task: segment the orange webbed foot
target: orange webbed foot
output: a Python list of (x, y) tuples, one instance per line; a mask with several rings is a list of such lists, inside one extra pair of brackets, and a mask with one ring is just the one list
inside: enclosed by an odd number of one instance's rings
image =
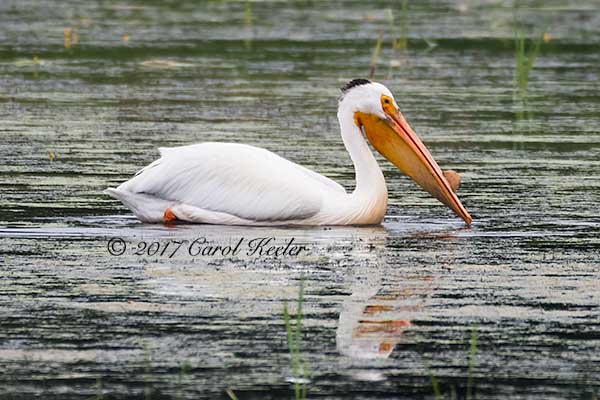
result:
[(164, 224), (169, 224), (178, 219), (176, 215), (172, 212), (171, 208), (167, 208), (164, 213), (162, 219)]

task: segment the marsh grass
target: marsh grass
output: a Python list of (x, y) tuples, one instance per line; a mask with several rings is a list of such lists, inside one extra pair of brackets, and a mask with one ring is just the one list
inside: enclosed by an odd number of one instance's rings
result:
[(96, 396), (93, 398), (96, 400), (104, 400), (103, 391), (103, 387), (101, 375), (96, 378)]
[(421, 36), (422, 40), (426, 43), (427, 47), (427, 48), (424, 53), (428, 53), (434, 50), (438, 45), (434, 40), (426, 38), (427, 37)]
[(307, 393), (307, 384), (309, 372), (309, 368), (308, 363), (302, 355), (301, 350), (302, 322), (302, 317), (304, 298), (304, 278), (301, 274), (295, 321), (295, 326), (292, 326), (292, 319), (290, 314), (287, 300), (284, 300), (283, 315), (286, 331), (287, 340), (290, 357), (292, 375), (292, 379), (294, 386), (295, 399), (306, 399)]
[(430, 379), (431, 384), (434, 394), (434, 399), (437, 400), (442, 400), (444, 397), (442, 395), (437, 379), (431, 370), (428, 366), (426, 366), (427, 372)]
[(251, 26), (253, 21), (253, 17), (252, 6), (250, 0), (246, 0), (245, 2), (244, 15), (244, 25), (247, 26)]
[[(408, 0), (402, 0), (401, 11), (399, 21), (399, 35), (393, 39), (392, 44), (393, 50), (406, 50), (408, 47)], [(392, 33), (395, 29), (393, 11), (390, 10), (391, 19), (390, 20), (391, 26), (390, 26)]]
[[(310, 374), (310, 368), (308, 362), (303, 356), (301, 351), (302, 335), (302, 324), (304, 296), (304, 276), (301, 274), (295, 318), (291, 315), (287, 300), (284, 300), (283, 309), (283, 316), (286, 333), (287, 344), (290, 357), (291, 376), (288, 380), (294, 384), (294, 398), (297, 400), (303, 400), (307, 398), (307, 385)], [(232, 389), (227, 389), (226, 393), (230, 400), (238, 400), (238, 398)]]
[(69, 49), (74, 45), (76, 45), (79, 41), (79, 39), (77, 33), (76, 34), (72, 27), (65, 27), (63, 33), (63, 45), (65, 49)]
[(473, 327), (471, 331), (470, 343), (469, 360), (467, 382), (467, 400), (469, 400), (472, 398), (473, 384), (473, 378), (472, 374), (475, 366), (475, 358), (477, 350), (477, 328)]
[[(546, 42), (550, 41), (551, 37), (548, 33), (543, 33), (536, 39), (526, 39), (524, 32), (520, 28), (515, 28), (515, 60), (514, 79), (513, 100), (516, 122), (514, 128), (516, 133), (526, 134), (531, 132), (532, 126), (528, 121), (533, 117), (528, 106), (528, 89), (530, 77), (541, 48), (542, 42)], [(524, 150), (524, 143), (516, 140), (513, 144), (513, 150)]]
[(383, 32), (380, 32), (379, 35), (378, 39), (375, 45), (372, 56), (370, 62), (370, 71), (369, 76), (371, 79), (374, 78), (375, 73), (377, 64), (381, 51), (383, 40)]
[(144, 391), (144, 400), (150, 400), (152, 396), (151, 378), (152, 364), (150, 350), (147, 342), (144, 346), (145, 355), (144, 356), (144, 378), (145, 382)]
[(231, 400), (238, 400), (238, 398), (235, 394), (232, 389), (228, 389), (227, 388), (226, 393)]
[(534, 40), (527, 40), (522, 30), (515, 30), (515, 71), (514, 75), (515, 97), (523, 100), (526, 98), (529, 81), (530, 73), (534, 66), (535, 61), (539, 53), (542, 43), (547, 35), (543, 34), (538, 38)]
[(181, 399), (183, 398), (182, 393), (183, 395), (183, 382), (185, 378), (189, 373), (190, 368), (190, 364), (187, 362), (185, 362), (181, 365), (180, 370), (178, 376), (177, 382), (176, 397), (177, 399)]
[[(472, 327), (469, 342), (469, 353), (467, 377), (466, 392), (466, 400), (472, 400), (473, 398), (474, 386), (473, 371), (476, 365), (477, 341), (477, 327)], [(434, 400), (442, 400), (446, 399), (446, 394), (441, 391), (438, 380), (426, 362), (423, 360), (430, 382), (434, 395)], [(455, 387), (450, 387), (450, 399), (457, 399), (456, 389)]]
[(246, 0), (244, 6), (244, 26), (246, 37), (244, 41), (245, 48), (249, 50), (252, 48), (253, 38), (253, 18), (254, 20), (253, 13), (252, 4), (250, 0)]

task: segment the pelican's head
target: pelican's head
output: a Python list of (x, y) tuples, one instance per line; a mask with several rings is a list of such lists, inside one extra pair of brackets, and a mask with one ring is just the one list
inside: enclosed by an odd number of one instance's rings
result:
[(340, 100), (340, 108), (342, 103), (352, 111), (355, 124), (359, 127), (376, 150), (408, 176), (426, 191), (450, 208), (469, 225), (473, 220), (459, 200), (442, 171), (425, 146), (405, 120), (391, 92), (384, 85), (364, 79), (356, 79), (349, 82), (342, 90), (343, 94)]

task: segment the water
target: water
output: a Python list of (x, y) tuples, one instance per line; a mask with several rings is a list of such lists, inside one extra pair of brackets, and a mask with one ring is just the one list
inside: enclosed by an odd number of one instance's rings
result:
[[(477, 350), (472, 374), (476, 398), (595, 398), (600, 388), (599, 201), (600, 10), (594, 1), (510, 2), (409, 2), (408, 50), (391, 50), (391, 38), (400, 33), (401, 5), (391, 2), (250, 2), (171, 2), (33, 2), (8, 0), (0, 3), (0, 244), (0, 368), (0, 392), (7, 398), (191, 398), (226, 398), (230, 387), (240, 399), (293, 398), (282, 303), (288, 299), (293, 314), (301, 275), (305, 285), (302, 355), (310, 365), (309, 398), (433, 398), (430, 373), (436, 377), (442, 392), (466, 398), (471, 329), (476, 328)], [(390, 194), (388, 216), (381, 227), (255, 228), (204, 226), (165, 227), (138, 223), (122, 205), (101, 194), (156, 158), (156, 148), (210, 140), (243, 142), (265, 147), (332, 178), (352, 190), (353, 173), (339, 135), (335, 113), (339, 89), (347, 80), (368, 75), (371, 53), (380, 30), (385, 39), (375, 77), (391, 88), (406, 117), (444, 169), (455, 168), (464, 179), (459, 195), (475, 221), (470, 229), (382, 160)], [(189, 243), (197, 238), (224, 245), (270, 236), (278, 246), (293, 239), (309, 249), (297, 256), (272, 257), (241, 254), (235, 257), (189, 255)], [(514, 98), (514, 27), (517, 22), (531, 38), (549, 32), (530, 78), (526, 108)], [(161, 245), (188, 240), (174, 257), (135, 255), (139, 241)], [(123, 256), (111, 256), (107, 244), (112, 237), (121, 237), (128, 246)], [(80, 42), (65, 49), (64, 29), (70, 26)]]

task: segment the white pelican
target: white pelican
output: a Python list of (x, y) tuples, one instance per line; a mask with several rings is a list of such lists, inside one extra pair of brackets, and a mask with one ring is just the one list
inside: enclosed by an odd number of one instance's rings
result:
[(392, 94), (384, 85), (363, 79), (356, 79), (349, 82), (342, 90), (337, 113), (343, 141), (354, 165), (356, 181), (355, 191), (348, 193), (336, 182), (264, 149), (244, 144), (209, 142), (173, 148), (159, 148), (160, 158), (142, 169), (131, 179), (114, 188), (107, 189), (106, 193), (123, 202), (141, 221), (167, 223), (176, 220), (198, 223), (232, 225), (366, 225), (381, 223), (387, 208), (387, 186), (382, 172), (364, 137), (363, 132), (375, 149), (424, 189), (451, 209), (469, 225), (472, 219), (454, 192), (459, 176), (452, 171), (443, 172), (403, 117)]

